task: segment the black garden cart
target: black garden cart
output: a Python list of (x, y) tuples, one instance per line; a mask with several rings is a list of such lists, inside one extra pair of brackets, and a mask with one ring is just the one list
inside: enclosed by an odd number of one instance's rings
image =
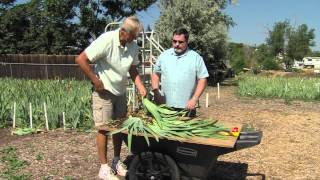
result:
[[(237, 137), (230, 137), (226, 140), (206, 138), (197, 138), (186, 140), (160, 139), (158, 143), (155, 139), (150, 138), (150, 146), (148, 146), (143, 136), (133, 136), (132, 141), (132, 146), (131, 148), (132, 156), (128, 156), (127, 163), (129, 171), (127, 179), (132, 180), (208, 180), (210, 174), (214, 168), (217, 161), (218, 156), (242, 149), (251, 147), (260, 144), (262, 136), (262, 131), (240, 131), (240, 135)], [(128, 139), (124, 138), (126, 143)]]

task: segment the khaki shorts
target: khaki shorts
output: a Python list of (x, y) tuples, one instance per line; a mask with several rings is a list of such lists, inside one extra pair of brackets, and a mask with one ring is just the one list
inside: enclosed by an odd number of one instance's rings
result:
[(102, 125), (106, 125), (114, 119), (126, 117), (127, 111), (126, 95), (116, 96), (111, 93), (108, 91), (104, 91), (103, 93), (99, 93), (95, 92), (92, 93), (92, 101), (93, 115), (93, 119), (95, 123), (95, 127), (99, 130)]

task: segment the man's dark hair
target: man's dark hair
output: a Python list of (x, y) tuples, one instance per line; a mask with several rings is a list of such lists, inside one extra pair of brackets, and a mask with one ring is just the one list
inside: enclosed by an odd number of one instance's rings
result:
[(189, 35), (188, 31), (184, 28), (182, 27), (178, 27), (180, 28), (175, 29), (173, 33), (173, 35), (182, 35), (183, 34), (184, 35), (186, 40), (188, 40), (189, 36)]

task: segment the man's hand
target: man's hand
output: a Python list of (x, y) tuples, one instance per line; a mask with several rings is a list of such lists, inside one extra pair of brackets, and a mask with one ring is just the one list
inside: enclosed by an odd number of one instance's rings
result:
[(96, 92), (101, 93), (104, 91), (104, 87), (103, 82), (99, 79), (97, 78), (96, 80), (92, 81), (94, 88)]
[(143, 85), (141, 88), (140, 86), (139, 92), (142, 97), (145, 97), (147, 95), (147, 91), (145, 87)]
[(159, 89), (155, 89), (154, 91), (153, 89), (154, 96), (154, 100), (157, 105), (165, 103), (163, 96), (162, 97), (159, 91)]
[(130, 70), (129, 68), (129, 73), (131, 77), (132, 80), (135, 84), (138, 89), (141, 96), (144, 97), (147, 95), (147, 91), (143, 83), (139, 74), (135, 65), (131, 65)]
[(190, 110), (195, 109), (197, 103), (197, 99), (195, 98), (191, 98), (187, 103), (187, 107), (186, 108)]

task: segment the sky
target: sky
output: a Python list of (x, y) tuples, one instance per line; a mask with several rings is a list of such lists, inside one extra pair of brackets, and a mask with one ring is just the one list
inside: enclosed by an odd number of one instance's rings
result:
[[(229, 30), (229, 38), (231, 42), (243, 43), (251, 45), (258, 45), (265, 42), (268, 35), (268, 31), (273, 29), (274, 23), (285, 21), (286, 19), (290, 21), (291, 26), (296, 27), (302, 24), (306, 24), (309, 29), (314, 29), (316, 46), (311, 49), (320, 51), (320, 0), (238, 0), (237, 5), (229, 5), (225, 11), (228, 15), (232, 17), (236, 25)], [(138, 13), (138, 17), (143, 21), (145, 27), (149, 25), (153, 27), (155, 21), (159, 19), (160, 13), (158, 7), (155, 3), (147, 9), (149, 10)]]

